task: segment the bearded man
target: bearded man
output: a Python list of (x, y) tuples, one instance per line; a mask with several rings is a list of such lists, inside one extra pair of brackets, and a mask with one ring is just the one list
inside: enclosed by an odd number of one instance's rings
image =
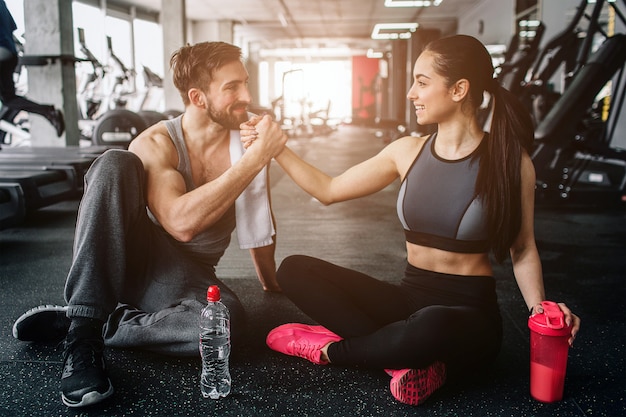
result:
[(94, 162), (85, 178), (85, 191), (78, 211), (72, 264), (65, 285), (66, 306), (40, 306), (25, 312), (13, 325), (13, 335), (20, 340), (38, 342), (65, 338), (61, 384), (62, 400), (67, 407), (82, 407), (102, 401), (114, 392), (104, 367), (104, 346), (141, 349), (171, 355), (198, 356), (198, 317), (206, 302), (207, 286), (219, 284), (223, 302), (230, 308), (233, 345), (237, 342), (244, 328), (245, 313), (237, 296), (216, 277), (215, 267), (229, 244), (236, 226), (240, 246), (250, 250), (258, 277), (265, 291), (280, 291), (275, 276), (275, 230), (270, 206), (267, 167), (273, 157), (282, 152), (287, 136), (266, 116), (256, 127), (258, 134), (254, 146), (244, 152), (239, 137), (239, 125), (248, 119), (247, 107), (251, 101), (246, 70), (240, 48), (223, 42), (205, 42), (182, 47), (173, 54), (170, 61), (174, 84), (181, 94), (186, 110), (179, 117), (158, 123), (140, 134), (126, 150), (109, 149)]

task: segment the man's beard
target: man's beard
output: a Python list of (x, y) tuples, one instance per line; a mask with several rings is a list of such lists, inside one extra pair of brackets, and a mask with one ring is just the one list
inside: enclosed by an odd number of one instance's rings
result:
[[(209, 105), (207, 112), (210, 119), (224, 127), (230, 130), (239, 130), (241, 124), (247, 121), (248, 117), (247, 113), (243, 113), (239, 115), (231, 114), (228, 110), (222, 111), (216, 111)], [(238, 104), (233, 105), (233, 107), (237, 107), (246, 106), (243, 104)]]

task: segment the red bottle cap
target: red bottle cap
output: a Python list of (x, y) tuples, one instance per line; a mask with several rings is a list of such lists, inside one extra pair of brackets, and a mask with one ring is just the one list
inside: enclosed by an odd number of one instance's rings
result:
[(543, 308), (543, 313), (533, 314), (528, 321), (528, 327), (533, 331), (540, 334), (550, 336), (565, 336), (569, 335), (571, 328), (565, 324), (564, 315), (557, 303), (550, 301), (543, 301), (541, 304)]
[(220, 301), (221, 297), (220, 290), (218, 286), (217, 285), (213, 285), (208, 287), (207, 294), (207, 301), (214, 302)]

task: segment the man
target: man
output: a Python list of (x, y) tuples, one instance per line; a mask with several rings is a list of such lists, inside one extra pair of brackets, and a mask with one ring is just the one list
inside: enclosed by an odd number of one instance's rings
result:
[(16, 94), (16, 92), (13, 75), (18, 62), (18, 52), (13, 36), (13, 32), (18, 28), (8, 9), (4, 0), (0, 0), (0, 99), (4, 105), (15, 110), (22, 110), (31, 113), (39, 114), (47, 119), (55, 129), (57, 136), (61, 136), (65, 128), (63, 113), (51, 105), (45, 105), (34, 102)]
[[(266, 177), (268, 163), (284, 148), (286, 137), (268, 116), (257, 125), (258, 135), (254, 148), (243, 152), (238, 130), (239, 124), (248, 119), (247, 106), (251, 100), (247, 85), (248, 76), (238, 47), (221, 42), (207, 42), (180, 48), (170, 59), (174, 82), (185, 103), (185, 112), (178, 118), (160, 123), (146, 130), (131, 143), (129, 151), (109, 150), (95, 161), (86, 177), (86, 186), (77, 221), (73, 260), (65, 287), (67, 307), (51, 306), (38, 307), (22, 315), (14, 324), (14, 336), (20, 340), (39, 341), (65, 335), (64, 367), (61, 380), (62, 400), (68, 407), (81, 407), (101, 401), (112, 394), (113, 389), (104, 368), (103, 346), (140, 348), (171, 355), (198, 355), (198, 318), (205, 303), (207, 287), (212, 284), (220, 285), (223, 301), (230, 309), (234, 344), (243, 329), (244, 310), (236, 295), (215, 277), (215, 266), (227, 247), (236, 223), (240, 246), (245, 240), (264, 290), (279, 291), (275, 278), (274, 235)], [(254, 183), (261, 194), (245, 196)], [(240, 223), (257, 230), (240, 230)], [(238, 204), (244, 196), (246, 204)]]

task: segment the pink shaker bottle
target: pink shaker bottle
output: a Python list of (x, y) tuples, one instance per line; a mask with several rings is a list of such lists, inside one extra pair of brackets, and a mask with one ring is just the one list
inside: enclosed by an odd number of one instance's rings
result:
[(568, 354), (568, 340), (572, 327), (565, 325), (563, 313), (555, 302), (545, 301), (541, 304), (545, 312), (532, 315), (528, 321), (530, 332), (530, 394), (535, 399), (545, 403), (560, 401), (563, 397), (563, 392)]

